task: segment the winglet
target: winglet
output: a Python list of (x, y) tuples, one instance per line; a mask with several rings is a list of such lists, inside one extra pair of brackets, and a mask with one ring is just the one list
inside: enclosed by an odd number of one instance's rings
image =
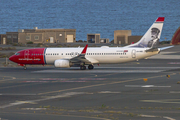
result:
[(162, 17), (157, 17), (159, 18), (155, 21), (158, 22), (164, 22), (164, 19), (166, 18)]
[(82, 54), (86, 54), (86, 49), (87, 51), (88, 44), (86, 44), (86, 45), (81, 53)]

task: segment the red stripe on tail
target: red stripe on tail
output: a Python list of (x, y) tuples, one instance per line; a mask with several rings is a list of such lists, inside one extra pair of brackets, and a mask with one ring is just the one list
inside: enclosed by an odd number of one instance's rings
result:
[(164, 19), (164, 17), (160, 17), (155, 21), (158, 22), (164, 22), (165, 17)]

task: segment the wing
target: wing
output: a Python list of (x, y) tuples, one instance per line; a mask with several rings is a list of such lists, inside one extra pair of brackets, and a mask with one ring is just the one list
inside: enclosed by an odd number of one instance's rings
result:
[(85, 58), (85, 55), (87, 50), (88, 44), (84, 47), (84, 48), (80, 55), (79, 55), (75, 57), (70, 59), (70, 62), (75, 63), (79, 63), (92, 64), (90, 61)]

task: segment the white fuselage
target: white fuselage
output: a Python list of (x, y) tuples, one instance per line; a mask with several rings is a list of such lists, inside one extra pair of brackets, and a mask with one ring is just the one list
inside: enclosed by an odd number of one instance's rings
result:
[[(158, 54), (160, 50), (152, 52), (148, 52), (144, 51), (148, 48), (139, 48), (133, 47), (135, 48), (127, 47), (108, 47), (104, 46), (106, 47), (88, 47), (86, 53), (85, 58), (91, 62), (92, 64), (96, 64), (113, 63), (120, 63), (132, 61), (141, 59), (146, 58), (153, 55)], [(46, 64), (54, 64), (54, 61), (60, 59), (70, 59), (76, 56), (82, 52), (83, 48), (46, 48), (45, 53), (45, 60)]]

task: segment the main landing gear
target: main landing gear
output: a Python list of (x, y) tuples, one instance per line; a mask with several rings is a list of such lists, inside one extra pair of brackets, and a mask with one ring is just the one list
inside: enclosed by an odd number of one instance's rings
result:
[[(85, 65), (81, 65), (80, 68), (82, 70), (86, 70), (86, 66)], [(93, 65), (89, 65), (88, 68), (89, 70), (94, 69), (94, 66)]]
[(89, 70), (94, 69), (94, 66), (93, 65), (89, 65), (88, 68)]
[(81, 71), (82, 70), (86, 70), (86, 66), (82, 65), (84, 66), (80, 66)]

